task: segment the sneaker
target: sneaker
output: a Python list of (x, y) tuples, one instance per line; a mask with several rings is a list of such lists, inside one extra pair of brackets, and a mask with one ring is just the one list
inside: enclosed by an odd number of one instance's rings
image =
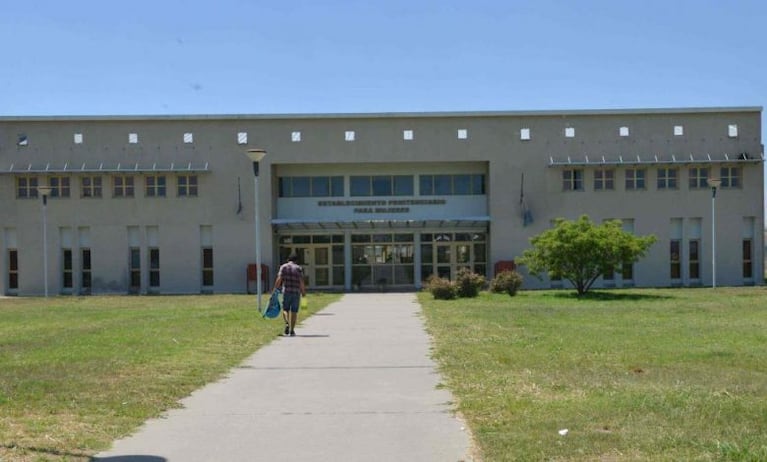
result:
[(294, 330), (292, 330), (291, 329), (290, 334), (291, 337), (296, 336), (296, 334)]
[(284, 330), (284, 335), (287, 336), (290, 334), (290, 328), (288, 324), (286, 324)]

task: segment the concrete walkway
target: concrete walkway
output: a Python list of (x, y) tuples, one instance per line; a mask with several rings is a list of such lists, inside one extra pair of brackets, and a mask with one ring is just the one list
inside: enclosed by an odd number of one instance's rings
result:
[[(197, 391), (182, 402), (183, 409), (170, 411), (164, 418), (148, 421), (135, 436), (115, 442), (111, 450), (94, 459), (106, 462), (287, 461), (424, 461), (445, 462), (470, 461), (470, 439), (462, 421), (451, 413), (452, 396), (448, 391), (436, 389), (441, 380), (430, 357), (430, 338), (425, 332), (418, 305), (413, 294), (348, 294), (296, 328), (297, 336), (279, 338), (256, 353), (222, 380)], [(283, 321), (254, 319), (254, 322), (271, 322), (279, 332)]]

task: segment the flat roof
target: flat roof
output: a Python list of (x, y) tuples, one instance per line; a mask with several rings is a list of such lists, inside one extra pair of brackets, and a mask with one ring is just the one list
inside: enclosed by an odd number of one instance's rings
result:
[(264, 120), (287, 119), (336, 119), (417, 118), (514, 117), (572, 116), (629, 115), (652, 114), (684, 114), (707, 113), (762, 112), (763, 106), (742, 106), (740, 107), (709, 107), (597, 109), (544, 110), (521, 111), (472, 111), (440, 112), (394, 112), (372, 113), (337, 113), (257, 114), (192, 114), (170, 115), (60, 115), (38, 116), (0, 116), (0, 121), (10, 122), (21, 121), (27, 122), (36, 121), (140, 121), (183, 120)]

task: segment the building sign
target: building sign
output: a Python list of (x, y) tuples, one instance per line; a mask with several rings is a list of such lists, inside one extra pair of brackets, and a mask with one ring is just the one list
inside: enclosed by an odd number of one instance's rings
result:
[(365, 214), (378, 213), (410, 213), (410, 206), (417, 205), (446, 205), (446, 199), (407, 199), (403, 200), (395, 199), (389, 200), (340, 200), (318, 201), (317, 207), (353, 207), (353, 214), (361, 213)]

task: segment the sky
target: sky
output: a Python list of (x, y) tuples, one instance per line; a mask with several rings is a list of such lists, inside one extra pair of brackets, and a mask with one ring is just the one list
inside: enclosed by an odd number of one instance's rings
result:
[(367, 1), (155, 0), (111, 1), (107, 0), (4, 0), (0, 17), (0, 116), (61, 115), (254, 114), (591, 109), (739, 106), (764, 106), (767, 101), (767, 3), (763, 0), (527, 1), (455, 0), (432, 1), (408, 0)]

